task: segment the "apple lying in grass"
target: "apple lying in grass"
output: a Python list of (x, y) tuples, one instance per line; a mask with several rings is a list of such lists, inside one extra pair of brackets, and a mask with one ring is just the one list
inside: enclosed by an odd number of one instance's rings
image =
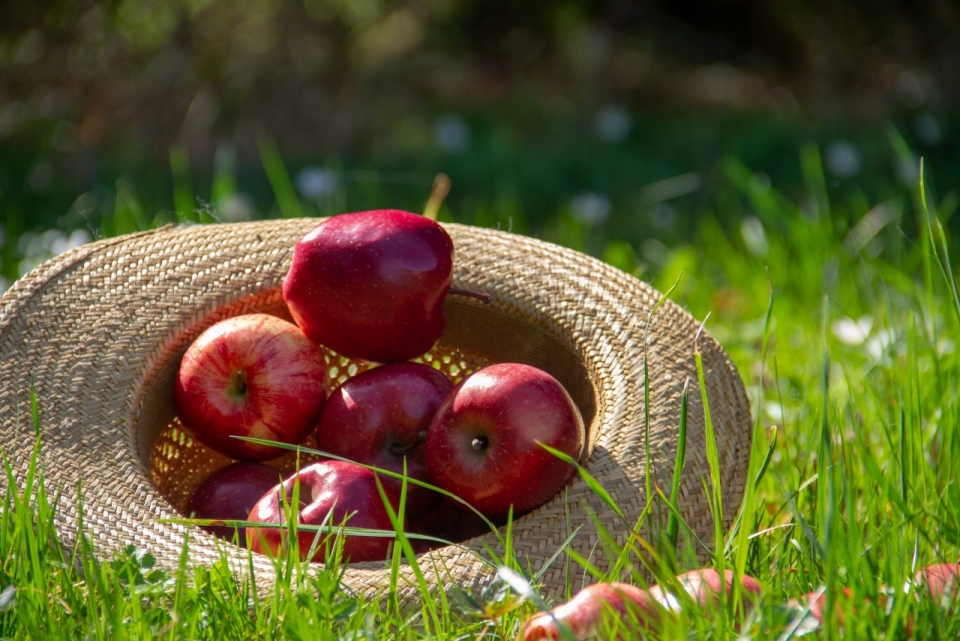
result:
[(960, 594), (960, 564), (935, 564), (926, 567), (916, 573), (915, 581), (919, 587), (918, 594), (927, 595), (939, 601), (947, 600), (956, 603)]
[(561, 384), (546, 372), (525, 364), (503, 363), (484, 368), (468, 376), (447, 395), (428, 429), (426, 452), (427, 473), (436, 485), (460, 497), (491, 518), (506, 517), (512, 504), (516, 516), (542, 504), (555, 495), (576, 473), (576, 468), (545, 450), (537, 443), (543, 443), (579, 460), (585, 438), (585, 431), (579, 411)]
[(405, 361), (425, 353), (439, 341), (445, 326), (443, 303), (452, 281), (453, 243), (446, 231), (434, 221), (416, 214), (394, 210), (376, 210), (334, 216), (324, 221), (297, 242), (290, 269), (283, 283), (283, 295), (295, 321), (311, 339), (347, 357), (377, 362)]
[[(913, 580), (913, 587), (909, 582), (903, 588), (903, 593), (914, 587), (917, 598), (931, 598), (939, 602), (942, 607), (950, 607), (956, 604), (960, 590), (960, 564), (934, 564), (917, 571)], [(826, 590), (822, 588), (797, 599), (791, 599), (787, 604), (798, 614), (809, 611), (806, 618), (799, 624), (798, 631), (805, 633), (825, 626), (828, 596)], [(857, 615), (856, 594), (850, 587), (843, 587), (835, 594), (832, 612), (839, 628), (844, 627), (846, 614)], [(887, 599), (892, 598), (896, 599), (901, 590), (881, 586), (877, 599), (878, 608), (887, 608)], [(871, 604), (871, 599), (863, 596), (862, 604)], [(912, 616), (907, 623), (908, 631), (912, 625)]]
[[(725, 570), (725, 581), (721, 582), (719, 571), (712, 569), (699, 569), (680, 574), (676, 578), (682, 588), (699, 608), (704, 609), (715, 607), (720, 601), (719, 596), (722, 588), (728, 604), (731, 597), (734, 581), (734, 572)], [(740, 593), (746, 614), (752, 609), (762, 592), (762, 587), (752, 576), (744, 575), (740, 582)], [(650, 595), (666, 609), (677, 612), (682, 609), (682, 601), (668, 589), (658, 585), (650, 588)]]
[[(424, 463), (424, 454), (427, 431), (437, 409), (452, 386), (444, 374), (426, 365), (408, 362), (388, 364), (358, 374), (333, 391), (323, 407), (317, 427), (317, 446), (320, 450), (365, 464), (403, 474), (405, 458), (409, 478), (429, 482)], [(411, 518), (422, 516), (434, 509), (442, 496), (431, 490), (408, 483), (406, 513)], [(399, 494), (400, 481), (383, 476), (383, 482), (394, 486)]]
[[(277, 469), (256, 462), (237, 462), (220, 469), (207, 476), (193, 492), (185, 510), (188, 516), (203, 519), (232, 520), (246, 520), (250, 511), (263, 495), (281, 482), (281, 474)], [(223, 539), (232, 540), (236, 532), (235, 528), (221, 525), (203, 526), (203, 529)], [(245, 547), (247, 539), (241, 531), (238, 540), (239, 544)]]
[[(807, 594), (798, 599), (791, 599), (787, 605), (799, 612), (809, 609), (808, 616), (812, 618), (812, 622), (808, 619), (800, 624), (800, 629), (807, 630), (813, 630), (824, 625), (824, 618), (827, 611), (828, 596), (826, 590), (822, 589)], [(845, 612), (851, 611), (855, 595), (852, 589), (844, 586), (836, 595), (833, 604), (833, 614), (839, 628), (844, 625)]]
[[(248, 520), (263, 523), (289, 524), (290, 509), (296, 511), (295, 525), (346, 527), (393, 531), (393, 527), (377, 486), (374, 473), (366, 468), (350, 463), (335, 461), (324, 461), (308, 466), (270, 491), (259, 500), (250, 512)], [(394, 539), (389, 537), (346, 535), (343, 544), (343, 560), (353, 562), (384, 560)], [(248, 527), (246, 532), (248, 547), (253, 551), (276, 557), (285, 555), (288, 533), (286, 528)], [(297, 543), (301, 560), (306, 560), (316, 538), (315, 552), (309, 559), (316, 562), (325, 562), (328, 548), (332, 549), (332, 539), (330, 535), (313, 531), (297, 530)], [(391, 487), (384, 486), (384, 490), (393, 508), (397, 509), (399, 499)], [(294, 502), (295, 486), (299, 482), (298, 501)]]
[(611, 622), (616, 618), (621, 620), (617, 639), (638, 639), (640, 630), (654, 630), (658, 627), (662, 613), (659, 605), (647, 591), (625, 583), (598, 583), (583, 589), (570, 601), (553, 609), (550, 613), (538, 613), (526, 621), (517, 637), (517, 641), (541, 641), (565, 638), (560, 631), (560, 625), (566, 626), (576, 640), (586, 639), (602, 629), (604, 618)]
[(231, 437), (244, 436), (299, 445), (310, 433), (319, 415), (327, 391), (327, 369), (321, 352), (294, 324), (266, 314), (249, 314), (226, 319), (207, 329), (186, 350), (175, 381), (174, 399), (179, 419), (202, 442), (225, 455), (242, 460), (264, 460), (278, 456), (284, 452), (278, 448), (242, 441)]

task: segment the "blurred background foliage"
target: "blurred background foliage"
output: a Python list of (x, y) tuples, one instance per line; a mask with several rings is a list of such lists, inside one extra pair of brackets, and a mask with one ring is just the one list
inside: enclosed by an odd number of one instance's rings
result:
[(180, 220), (240, 220), (286, 215), (314, 215), (377, 207), (421, 209), (437, 171), (449, 173), (454, 187), (441, 215), (449, 220), (514, 229), (588, 251), (636, 274), (676, 270), (685, 245), (707, 229), (735, 234), (749, 250), (762, 252), (765, 234), (777, 233), (777, 221), (763, 218), (763, 203), (780, 197), (803, 203), (803, 214), (815, 219), (828, 207), (850, 227), (881, 202), (890, 221), (911, 215), (912, 203), (900, 201), (917, 179), (916, 157), (924, 155), (942, 215), (950, 216), (960, 183), (960, 6), (948, 0), (908, 3), (891, 0), (687, 0), (575, 0), (533, 3), (468, 0), (63, 0), (30, 2), (7, 0), (0, 9), (0, 291), (45, 258), (90, 239)]

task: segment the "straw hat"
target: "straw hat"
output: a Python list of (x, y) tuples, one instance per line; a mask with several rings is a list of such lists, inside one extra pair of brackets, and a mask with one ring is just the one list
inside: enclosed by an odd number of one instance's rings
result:
[[(33, 443), (30, 392), (32, 380), (38, 402), (47, 483), (61, 492), (56, 521), (61, 539), (70, 545), (78, 531), (77, 489), (82, 493), (83, 525), (101, 555), (132, 543), (152, 551), (161, 566), (177, 568), (186, 527), (157, 521), (178, 517), (187, 496), (203, 475), (224, 463), (177, 425), (172, 401), (173, 377), (184, 350), (205, 328), (226, 317), (260, 310), (289, 318), (279, 289), (297, 240), (319, 221), (294, 220), (169, 228), (90, 243), (42, 265), (15, 284), (0, 301), (0, 443), (23, 479)], [(448, 327), (440, 346), (425, 358), (456, 379), (488, 362), (521, 361), (549, 371), (563, 383), (582, 412), (589, 433), (582, 463), (603, 485), (631, 524), (645, 507), (644, 335), (648, 316), (661, 295), (647, 285), (588, 256), (547, 243), (499, 231), (448, 224), (455, 246), (455, 286), (491, 294), (490, 305), (451, 295), (446, 302)], [(697, 536), (711, 546), (714, 528), (701, 478), (708, 476), (703, 411), (695, 369), (695, 338), (700, 324), (669, 300), (651, 319), (647, 349), (650, 404), (649, 435), (652, 480), (661, 488), (669, 488), (675, 456), (681, 394), (685, 381), (690, 381), (687, 453), (680, 495), (680, 511)], [(613, 511), (578, 477), (557, 497), (514, 523), (514, 550), (536, 570), (546, 562), (574, 529), (583, 526), (571, 547), (601, 568), (608, 566), (590, 516), (591, 511), (624, 544), (627, 530)], [(705, 364), (707, 392), (720, 458), (725, 529), (742, 500), (751, 442), (751, 414), (741, 379), (720, 346), (705, 332), (696, 343)], [(497, 538), (490, 534), (418, 557), (429, 583), (476, 588), (490, 581), (491, 569), (477, 559), (487, 545), (497, 549)], [(381, 562), (350, 565), (343, 579), (352, 589), (372, 596), (387, 589), (389, 572)], [(190, 562), (207, 565), (219, 557), (214, 538), (191, 527)], [(566, 576), (562, 557), (541, 576), (546, 595), (561, 595), (567, 579), (579, 584), (580, 576)], [(340, 381), (364, 366), (328, 354), (330, 369)], [(256, 555), (253, 562), (259, 584), (270, 586), (272, 563)], [(401, 567), (401, 598), (416, 595), (411, 568)], [(238, 549), (233, 558), (241, 568), (245, 557)]]

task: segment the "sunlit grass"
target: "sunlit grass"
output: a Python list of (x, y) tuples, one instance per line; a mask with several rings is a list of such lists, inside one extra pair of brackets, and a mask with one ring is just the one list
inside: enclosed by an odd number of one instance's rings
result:
[[(610, 240), (596, 252), (645, 277), (684, 306), (725, 346), (746, 382), (755, 416), (753, 450), (744, 502), (735, 526), (707, 550), (715, 567), (753, 575), (767, 588), (762, 602), (738, 633), (761, 639), (787, 639), (804, 631), (804, 623), (787, 602), (819, 589), (827, 595), (827, 612), (844, 611), (843, 631), (832, 614), (822, 638), (958, 638), (960, 630), (956, 609), (902, 591), (919, 568), (932, 563), (957, 562), (960, 548), (960, 435), (960, 395), (960, 304), (954, 284), (950, 240), (940, 221), (953, 211), (950, 197), (935, 203), (921, 185), (897, 201), (870, 203), (855, 200), (830, 203), (817, 150), (807, 147), (799, 158), (810, 193), (807, 202), (793, 202), (735, 159), (724, 163), (724, 182), (715, 200), (706, 203), (686, 243), (645, 264), (629, 240)], [(514, 638), (524, 618), (543, 607), (535, 573), (511, 553), (511, 532), (503, 532), (505, 556), (490, 559), (490, 577), (501, 576), (483, 594), (467, 594), (449, 585), (410, 608), (389, 597), (366, 601), (341, 588), (338, 561), (304, 574), (293, 561), (277, 562), (278, 581), (270, 594), (258, 594), (251, 572), (232, 574), (225, 559), (209, 568), (156, 569), (148, 549), (128, 548), (112, 558), (96, 558), (83, 536), (72, 550), (60, 546), (53, 528), (57, 491), (43, 483), (44, 462), (34, 450), (29, 474), (16, 485), (8, 459), (0, 525), (0, 638), (183, 639), (318, 638), (325, 639)], [(582, 565), (594, 580), (668, 581), (675, 572), (694, 567), (692, 552), (700, 546), (677, 516), (675, 486), (651, 491), (656, 497), (638, 523), (592, 524), (609, 571), (566, 549), (558, 550), (557, 563)], [(337, 203), (300, 202), (278, 153), (267, 138), (260, 140), (264, 165), (283, 215), (337, 213)], [(107, 236), (158, 225), (153, 204), (138, 202), (133, 185), (119, 185), (114, 209), (97, 231)], [(662, 631), (669, 638), (733, 638), (738, 618), (688, 608)], [(184, 221), (210, 222), (217, 207), (197, 202), (187, 180), (190, 160), (178, 149), (171, 154), (177, 215)], [(560, 212), (549, 236), (581, 249), (597, 247), (597, 231)], [(443, 206), (440, 219), (497, 224), (521, 215), (509, 204), (462, 211)], [(710, 476), (702, 481), (715, 514), (722, 510), (717, 453), (709, 451)], [(214, 190), (220, 203), (234, 195), (236, 185), (222, 173)], [(395, 572), (413, 550), (401, 539), (389, 564)], [(665, 524), (647, 540), (638, 534), (649, 521)], [(603, 499), (605, 490), (583, 469), (584, 478)], [(850, 601), (837, 598), (844, 586), (853, 592)], [(718, 222), (742, 220), (734, 227)]]

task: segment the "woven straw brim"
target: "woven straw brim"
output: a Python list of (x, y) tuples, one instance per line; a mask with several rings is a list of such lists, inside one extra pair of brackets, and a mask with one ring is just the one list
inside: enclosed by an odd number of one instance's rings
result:
[[(296, 241), (319, 221), (297, 220), (170, 228), (92, 243), (48, 262), (17, 282), (0, 300), (0, 442), (22, 480), (33, 443), (30, 392), (32, 380), (38, 400), (47, 483), (60, 494), (55, 523), (65, 544), (77, 540), (79, 489), (82, 481), (83, 526), (98, 553), (105, 555), (131, 543), (150, 550), (163, 568), (178, 567), (186, 526), (158, 522), (179, 517), (161, 460), (175, 471), (179, 454), (169, 444), (192, 441), (175, 427), (171, 382), (184, 350), (205, 328), (226, 317), (257, 311), (287, 315), (280, 291)], [(649, 286), (593, 258), (551, 244), (498, 231), (451, 224), (446, 227), (456, 244), (454, 286), (491, 294), (492, 304), (452, 296), (447, 299), (448, 328), (435, 358), (450, 354), (468, 370), (488, 362), (527, 362), (554, 374), (570, 392), (588, 424), (588, 446), (581, 460), (633, 524), (645, 506), (644, 340), (647, 318), (661, 296)], [(712, 546), (714, 527), (702, 481), (708, 476), (703, 407), (697, 382), (695, 351), (702, 353), (709, 404), (719, 452), (725, 529), (742, 499), (751, 443), (751, 417), (742, 382), (721, 347), (704, 331), (695, 344), (699, 323), (669, 300), (653, 315), (646, 350), (649, 373), (649, 456), (653, 483), (668, 489), (676, 451), (681, 394), (686, 380), (690, 382), (687, 451), (680, 492), (680, 511), (700, 540)], [(606, 568), (591, 513), (624, 545), (627, 530), (611, 508), (578, 477), (564, 492), (514, 523), (514, 550), (536, 571), (575, 529), (583, 526), (571, 544), (573, 551)], [(475, 587), (489, 582), (492, 571), (475, 557), (487, 546), (498, 550), (497, 539), (491, 534), (417, 557), (430, 584)], [(354, 590), (373, 596), (388, 588), (389, 572), (383, 562), (350, 565), (343, 580)], [(220, 557), (215, 538), (191, 527), (190, 564), (211, 564)], [(579, 585), (580, 575), (567, 577), (561, 560), (541, 577), (547, 594), (560, 595), (568, 579)], [(272, 562), (254, 554), (257, 582), (268, 587), (274, 578)], [(404, 564), (399, 584), (402, 599), (417, 594), (412, 570)], [(245, 554), (229, 545), (236, 567), (245, 567)]]

